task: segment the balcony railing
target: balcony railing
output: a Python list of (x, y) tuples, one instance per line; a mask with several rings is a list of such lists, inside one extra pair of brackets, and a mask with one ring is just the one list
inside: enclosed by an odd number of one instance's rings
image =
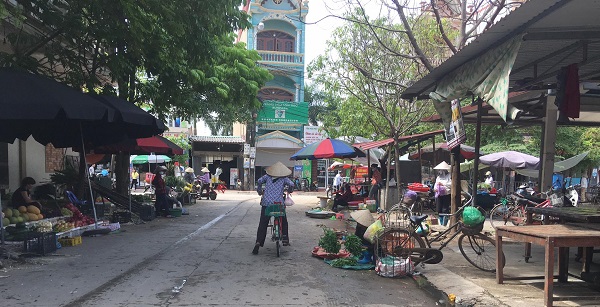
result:
[(304, 65), (303, 60), (304, 54), (297, 53), (283, 52), (275, 51), (257, 50), (258, 54), (262, 57), (262, 62), (282, 63), (300, 65)]

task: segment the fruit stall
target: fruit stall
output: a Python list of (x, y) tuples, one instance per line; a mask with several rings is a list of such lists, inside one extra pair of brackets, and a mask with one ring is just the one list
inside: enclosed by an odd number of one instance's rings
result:
[(2, 210), (3, 223), (5, 232), (5, 240), (13, 244), (23, 244), (25, 252), (34, 253), (44, 255), (54, 251), (60, 246), (74, 246), (82, 243), (81, 235), (87, 231), (101, 229), (106, 229), (113, 232), (121, 227), (116, 223), (101, 222), (95, 223), (94, 219), (85, 215), (76, 207), (72, 204), (68, 202), (60, 211), (60, 216), (45, 218), (36, 206), (22, 206), (16, 209), (9, 208)]

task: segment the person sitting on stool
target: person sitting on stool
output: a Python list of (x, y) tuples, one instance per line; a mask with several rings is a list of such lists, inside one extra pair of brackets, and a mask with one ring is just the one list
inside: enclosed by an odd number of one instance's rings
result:
[(353, 194), (349, 183), (344, 184), (344, 185), (342, 189), (342, 193), (336, 193), (334, 197), (334, 203), (332, 209), (332, 211), (337, 212), (339, 211), (339, 206), (348, 206), (348, 202), (352, 200)]
[(20, 187), (12, 193), (11, 203), (12, 207), (16, 209), (21, 206), (25, 206), (32, 205), (36, 206), (41, 211), (42, 207), (40, 203), (32, 199), (30, 191), (33, 186), (36, 182), (32, 177), (25, 177), (21, 182)]

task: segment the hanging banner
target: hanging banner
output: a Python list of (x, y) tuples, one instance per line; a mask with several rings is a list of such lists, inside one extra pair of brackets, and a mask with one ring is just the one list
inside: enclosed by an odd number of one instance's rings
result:
[(466, 141), (466, 136), (461, 109), (460, 101), (458, 99), (454, 99), (451, 103), (451, 115), (452, 113), (451, 121), (449, 126), (446, 130), (446, 138), (449, 149), (453, 149)]

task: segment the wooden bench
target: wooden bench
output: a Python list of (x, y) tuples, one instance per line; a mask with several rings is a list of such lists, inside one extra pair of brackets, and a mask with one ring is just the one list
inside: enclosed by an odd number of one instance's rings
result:
[[(555, 277), (560, 282), (566, 282), (568, 275), (568, 247), (575, 247), (600, 246), (600, 232), (596, 230), (588, 229), (571, 225), (534, 225), (530, 226), (513, 227), (509, 226), (499, 226), (496, 231), (496, 245), (497, 249), (496, 268), (496, 279), (498, 284), (502, 284), (505, 280), (540, 279), (544, 279), (544, 306), (553, 306), (553, 284)], [(514, 277), (508, 278), (503, 276), (503, 269), (504, 265), (501, 260), (503, 255), (502, 246), (502, 241), (503, 237), (507, 237), (517, 241), (540, 245), (545, 247), (545, 269), (544, 276)], [(557, 246), (559, 248), (558, 259), (558, 276), (554, 276), (554, 263), (555, 261), (554, 250)]]

